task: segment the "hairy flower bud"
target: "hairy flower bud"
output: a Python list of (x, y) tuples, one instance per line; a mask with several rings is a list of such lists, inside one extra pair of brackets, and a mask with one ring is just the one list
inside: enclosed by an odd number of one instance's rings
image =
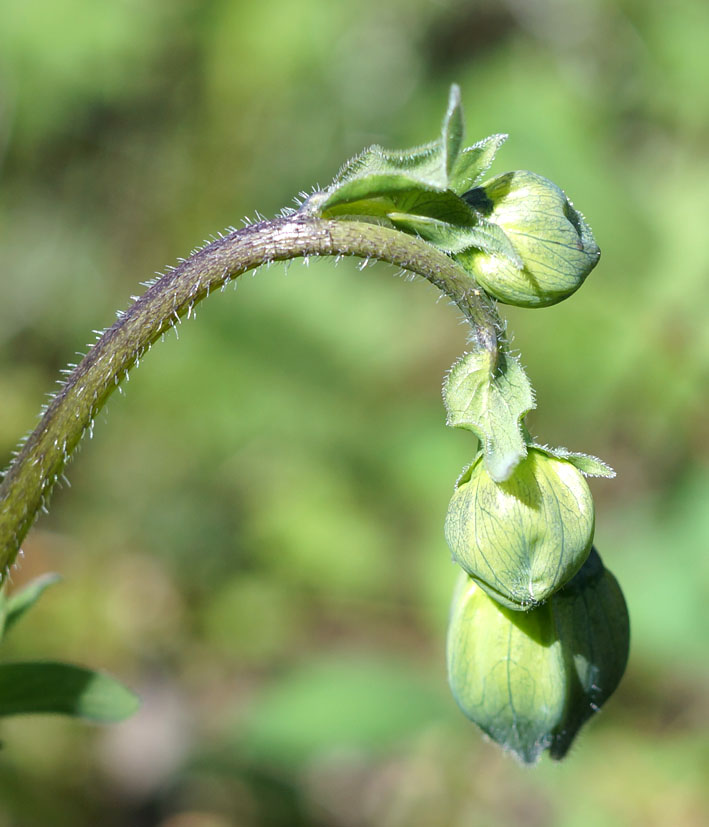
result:
[(563, 758), (584, 722), (593, 715), (615, 690), (625, 670), (629, 648), (629, 622), (625, 600), (615, 578), (605, 568), (594, 549), (583, 568), (567, 585), (543, 605), (524, 613), (511, 611), (492, 600), (468, 577), (463, 575), (454, 595), (448, 633), (447, 652), (449, 683), (453, 694), (462, 711), (496, 742), (526, 763), (534, 763), (546, 748), (554, 759)]
[(505, 303), (525, 307), (541, 307), (555, 304), (572, 294), (582, 283), (599, 260), (600, 252), (592, 233), (581, 214), (576, 211), (562, 190), (549, 180), (528, 171), (515, 171), (498, 176), (462, 195), (470, 206), (504, 231), (523, 264), (521, 270), (509, 258), (470, 248), (456, 257), (488, 293)]
[(536, 448), (530, 447), (526, 458), (521, 461), (507, 481), (498, 483), (489, 476), (480, 456), (461, 478), (449, 506), (445, 528), (446, 538), (456, 562), (489, 594), (508, 608), (523, 610), (543, 601), (567, 582), (582, 567), (591, 547), (594, 530), (594, 510), (591, 494), (583, 475), (568, 461), (550, 456)]

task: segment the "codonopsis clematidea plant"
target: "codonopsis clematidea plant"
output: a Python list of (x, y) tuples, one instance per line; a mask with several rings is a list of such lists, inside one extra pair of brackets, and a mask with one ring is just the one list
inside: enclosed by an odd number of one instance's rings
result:
[(555, 758), (563, 758), (580, 727), (614, 691), (624, 673), (629, 647), (629, 620), (623, 594), (593, 546), (595, 514), (586, 476), (613, 476), (613, 471), (598, 458), (536, 443), (524, 424), (535, 403), (532, 387), (517, 357), (510, 351), (496, 307), (497, 302), (528, 308), (547, 307), (573, 295), (597, 263), (601, 253), (585, 220), (558, 186), (533, 172), (517, 171), (486, 177), (505, 135), (493, 135), (465, 148), (459, 88), (453, 86), (439, 138), (423, 146), (401, 151), (372, 146), (344, 165), (328, 188), (311, 193), (297, 208), (221, 236), (161, 277), (99, 337), (82, 361), (70, 369), (64, 385), (45, 410), (40, 423), (20, 447), (0, 485), (0, 570), (7, 577), (25, 536), (75, 448), (99, 410), (152, 344), (214, 290), (248, 270), (267, 263), (308, 256), (356, 256), (388, 262), (427, 279), (456, 304), (470, 325), (470, 350), (454, 364), (443, 385), (448, 424), (473, 432), (478, 447), (456, 485), (446, 520), (446, 538), (462, 574), (453, 599), (447, 644), (449, 683), (459, 706), (486, 734), (526, 763), (534, 763), (545, 749)]

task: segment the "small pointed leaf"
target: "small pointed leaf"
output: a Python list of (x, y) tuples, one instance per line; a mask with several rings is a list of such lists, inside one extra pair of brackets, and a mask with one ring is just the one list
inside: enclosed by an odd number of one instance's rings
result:
[[(412, 198), (429, 193), (444, 193), (460, 196), (482, 176), (492, 162), (495, 152), (506, 136), (494, 135), (461, 152), (464, 133), (464, 125), (458, 85), (453, 85), (450, 90), (448, 106), (443, 120), (441, 138), (409, 150), (388, 150), (378, 145), (371, 146), (342, 166), (317, 209), (322, 216), (370, 215), (364, 211), (372, 199), (396, 197), (396, 211), (427, 215), (444, 220), (451, 220), (440, 213), (437, 199), (434, 213), (414, 208), (400, 198), (405, 194)], [(343, 212), (342, 205), (357, 202), (357, 210)]]
[(382, 148), (376, 144), (365, 149), (355, 156), (344, 163), (333, 180), (331, 187), (333, 188), (357, 177), (362, 177), (369, 174), (379, 173), (381, 170), (381, 158)]
[(502, 482), (508, 479), (520, 461), (526, 456), (527, 448), (521, 430), (521, 420), (535, 405), (533, 392), (527, 376), (516, 358), (507, 353), (500, 353), (498, 365), (493, 365), (493, 353), (480, 350), (467, 353), (453, 365), (444, 385), (444, 399), (448, 414), (447, 425), (472, 430), (482, 443), (485, 467), (494, 481)]
[(609, 465), (597, 457), (588, 454), (577, 452), (572, 452), (564, 448), (551, 448), (548, 446), (535, 444), (529, 447), (534, 447), (550, 456), (565, 460), (571, 463), (586, 476), (595, 477), (614, 478), (616, 474), (615, 470)]
[(36, 602), (49, 586), (61, 579), (59, 575), (54, 573), (49, 573), (33, 579), (23, 588), (5, 599), (5, 610), (4, 625), (1, 631), (6, 634), (17, 622)]
[(380, 173), (387, 174), (403, 173), (418, 180), (425, 185), (441, 188), (447, 187), (447, 176), (445, 166), (445, 158), (440, 138), (427, 144), (407, 150), (389, 150), (377, 147), (380, 158)]
[(408, 150), (389, 150), (377, 145), (373, 145), (349, 161), (340, 169), (331, 186), (332, 191), (354, 180), (376, 175), (394, 175), (403, 174), (425, 186), (445, 188), (447, 184), (445, 161), (440, 139)]
[(450, 178), (459, 155), (464, 133), (464, 126), (461, 103), (460, 90), (458, 84), (453, 84), (450, 89), (448, 107), (443, 123), (442, 136), (442, 146), (445, 153), (445, 165), (447, 177)]
[(22, 714), (63, 714), (104, 723), (121, 721), (134, 713), (140, 705), (137, 696), (109, 675), (69, 664), (52, 662), (0, 663), (0, 717)]
[(508, 137), (506, 134), (494, 134), (465, 149), (459, 154), (449, 179), (449, 185), (456, 193), (461, 194), (475, 185), (485, 174), (491, 165), (498, 150)]

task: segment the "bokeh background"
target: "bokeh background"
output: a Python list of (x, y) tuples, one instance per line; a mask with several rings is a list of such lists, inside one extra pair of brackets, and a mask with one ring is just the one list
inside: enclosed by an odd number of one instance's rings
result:
[(0, 827), (47, 825), (159, 827), (411, 827), (708, 824), (709, 554), (707, 193), (709, 189), (709, 4), (695, 0), (495, 0), (461, 1), (213, 0), (4, 0), (0, 6), (0, 458), (4, 466), (64, 367), (141, 289), (138, 284), (243, 215), (274, 214), (300, 190), (327, 183), (343, 161), (371, 142), (406, 147), (436, 137), (451, 81), (461, 85), (470, 142), (497, 131), (511, 133), (492, 171), (529, 168), (559, 183), (589, 219), (603, 250), (602, 262), (579, 293), (556, 308), (505, 313), (539, 397), (530, 427), (540, 440), (599, 455), (617, 467), (617, 480), (590, 482), (597, 502), (597, 546), (625, 591), (632, 618), (632, 654), (624, 682), (563, 763), (524, 769), (483, 739), (458, 711), (445, 686), (444, 641), (449, 595), (456, 575), (441, 530), (453, 482), (474, 451), (472, 435), (446, 429), (439, 390), (444, 372), (466, 346), (459, 315), (428, 284), (396, 278), (393, 269), (323, 261), (264, 271), (203, 304), (196, 319), (153, 350), (105, 412), (68, 471), (69, 481), (29, 536), (15, 585), (48, 570), (64, 578), (3, 645), (3, 659), (55, 658), (108, 670), (141, 693), (143, 710), (126, 724), (103, 728), (61, 718), (6, 718), (0, 734)]

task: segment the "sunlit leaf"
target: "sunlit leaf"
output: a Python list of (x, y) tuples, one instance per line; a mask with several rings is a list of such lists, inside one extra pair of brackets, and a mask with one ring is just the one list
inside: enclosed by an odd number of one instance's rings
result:
[[(320, 207), (321, 214), (327, 217), (329, 209), (349, 202), (355, 202), (380, 197), (387, 197), (402, 193), (421, 190), (437, 191), (437, 184), (427, 183), (412, 177), (408, 174), (392, 172), (382, 172), (353, 178), (334, 189), (328, 196)], [(438, 191), (444, 191), (444, 187), (438, 187)]]
[[(463, 138), (464, 128), (460, 99), (460, 89), (454, 84), (450, 91), (448, 106), (443, 120), (441, 137), (431, 142), (415, 148), (403, 150), (389, 150), (377, 145), (373, 145), (343, 165), (328, 190), (328, 196), (321, 206), (322, 215), (344, 203), (389, 196), (407, 191), (444, 192), (449, 188), (449, 178), (457, 162)], [(409, 211), (403, 205), (399, 204), (400, 210)]]
[(492, 479), (498, 482), (508, 479), (516, 466), (527, 453), (527, 447), (521, 429), (522, 417), (535, 407), (533, 392), (527, 376), (516, 358), (507, 353), (499, 353), (497, 365), (491, 352), (480, 349), (466, 354), (453, 365), (444, 385), (444, 399), (448, 414), (447, 425), (472, 430), (482, 443), (485, 466)]

